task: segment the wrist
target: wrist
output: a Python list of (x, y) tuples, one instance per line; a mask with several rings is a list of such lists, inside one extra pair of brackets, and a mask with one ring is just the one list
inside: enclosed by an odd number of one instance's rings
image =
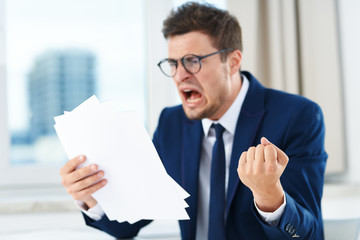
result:
[(280, 187), (278, 186), (272, 189), (259, 193), (254, 193), (253, 191), (254, 200), (257, 207), (259, 209), (264, 212), (273, 212), (277, 210), (284, 202), (284, 192), (282, 187), (280, 183)]
[(88, 200), (84, 201), (84, 206), (85, 210), (87, 210), (95, 206), (96, 204), (97, 206), (97, 201), (93, 198), (91, 196), (91, 199), (86, 199)]

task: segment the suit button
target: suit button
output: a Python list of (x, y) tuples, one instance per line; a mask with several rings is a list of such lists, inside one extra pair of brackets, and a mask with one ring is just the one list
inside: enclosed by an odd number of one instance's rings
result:
[(291, 227), (292, 229), (292, 226), (289, 222), (285, 227), (285, 229), (288, 233)]
[(289, 234), (293, 235), (296, 231), (296, 230), (289, 222), (285, 227), (285, 229)]

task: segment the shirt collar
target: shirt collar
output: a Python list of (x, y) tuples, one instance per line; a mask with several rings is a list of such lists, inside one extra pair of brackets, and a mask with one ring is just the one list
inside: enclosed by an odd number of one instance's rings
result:
[(243, 78), (242, 86), (238, 95), (235, 100), (230, 107), (225, 113), (218, 121), (214, 121), (207, 118), (202, 119), (202, 125), (205, 137), (207, 137), (211, 126), (214, 123), (220, 123), (230, 134), (235, 135), (235, 132), (237, 120), (239, 116), (239, 112), (241, 108), (248, 90), (249, 86), (249, 81), (246, 77), (246, 76), (242, 74), (242, 80)]

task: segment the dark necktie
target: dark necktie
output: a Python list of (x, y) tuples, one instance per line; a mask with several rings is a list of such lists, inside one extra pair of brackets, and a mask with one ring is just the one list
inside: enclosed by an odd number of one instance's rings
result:
[(216, 134), (216, 140), (212, 152), (211, 174), (210, 185), (210, 198), (209, 217), (208, 240), (221, 240), (225, 239), (225, 222), (224, 218), (225, 206), (225, 155), (224, 144), (222, 136), (225, 129), (219, 124), (213, 124), (212, 127), (215, 128)]

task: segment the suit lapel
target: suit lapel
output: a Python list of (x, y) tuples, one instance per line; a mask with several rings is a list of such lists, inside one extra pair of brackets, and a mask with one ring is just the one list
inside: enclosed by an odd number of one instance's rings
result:
[(238, 175), (237, 171), (238, 163), (240, 156), (242, 152), (247, 150), (250, 146), (254, 145), (255, 137), (258, 130), (261, 122), (265, 113), (264, 104), (264, 98), (265, 90), (263, 86), (249, 73), (243, 72), (250, 81), (250, 86), (238, 118), (234, 139), (233, 144), (229, 172), (229, 180), (227, 194), (227, 200), (225, 218), (227, 220), (229, 212), (235, 193), (240, 181)]
[(184, 189), (191, 195), (187, 200), (189, 206), (187, 210), (190, 220), (186, 221), (182, 221), (187, 232), (188, 239), (195, 239), (196, 224), (197, 218), (198, 192), (198, 184), (199, 166), (203, 133), (201, 121), (193, 121), (186, 119), (184, 121), (182, 151), (182, 168), (181, 172), (182, 176)]

